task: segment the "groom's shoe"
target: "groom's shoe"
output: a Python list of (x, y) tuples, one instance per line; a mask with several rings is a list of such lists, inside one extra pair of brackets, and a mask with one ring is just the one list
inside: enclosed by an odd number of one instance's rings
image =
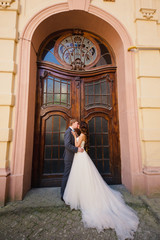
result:
[(61, 199), (64, 203), (64, 200), (62, 196), (61, 195)]

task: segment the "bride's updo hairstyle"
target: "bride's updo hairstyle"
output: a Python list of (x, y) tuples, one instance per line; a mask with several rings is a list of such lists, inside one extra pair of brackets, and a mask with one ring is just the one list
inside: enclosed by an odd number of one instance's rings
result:
[(82, 121), (81, 123), (80, 121), (80, 127), (81, 133), (85, 134), (86, 136), (88, 132), (88, 126), (86, 122)]
[(86, 134), (86, 139), (85, 148), (87, 152), (88, 150), (88, 126), (86, 122), (82, 121), (81, 123), (80, 121), (80, 128), (81, 134), (82, 132), (85, 136)]

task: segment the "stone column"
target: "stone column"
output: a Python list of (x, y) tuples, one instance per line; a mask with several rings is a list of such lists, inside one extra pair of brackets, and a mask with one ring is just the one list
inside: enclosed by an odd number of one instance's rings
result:
[(160, 3), (159, 1), (151, 0), (135, 0), (135, 9), (136, 37), (136, 49), (134, 49), (137, 63), (137, 82), (139, 102), (140, 135), (141, 139), (143, 172), (145, 178), (145, 182), (146, 194), (151, 195), (160, 192), (160, 148), (160, 82), (160, 43), (159, 39), (160, 27), (160, 14), (159, 16)]
[(13, 128), (13, 120), (15, 100), (15, 89), (14, 85), (16, 72), (15, 56), (16, 46), (18, 39), (17, 23), (18, 19), (19, 9), (19, 0), (9, 0), (5, 1), (0, 0), (0, 206), (3, 206), (5, 203), (7, 195), (8, 183), (8, 176), (10, 175), (10, 171), (11, 159), (10, 160), (11, 152), (11, 148)]

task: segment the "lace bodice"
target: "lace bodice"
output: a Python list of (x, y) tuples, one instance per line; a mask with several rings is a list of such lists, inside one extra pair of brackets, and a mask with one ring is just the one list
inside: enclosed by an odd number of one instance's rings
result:
[[(81, 148), (84, 148), (85, 144), (85, 141), (82, 141), (81, 144)], [(79, 138), (80, 137), (77, 137), (77, 143)]]

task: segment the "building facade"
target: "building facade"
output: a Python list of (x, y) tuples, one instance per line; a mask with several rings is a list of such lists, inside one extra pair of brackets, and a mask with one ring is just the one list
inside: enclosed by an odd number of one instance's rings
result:
[(63, 169), (63, 153), (64, 147), (63, 143), (64, 131), (68, 127), (70, 118), (76, 118), (80, 121), (86, 121), (89, 127), (89, 144), (88, 151), (101, 174), (108, 183), (115, 184), (123, 183), (133, 194), (142, 194), (152, 195), (160, 192), (160, 59), (160, 0), (154, 0), (20, 0), (0, 0), (0, 120), (0, 201), (2, 206), (6, 201), (21, 200), (31, 187), (60, 186)]

